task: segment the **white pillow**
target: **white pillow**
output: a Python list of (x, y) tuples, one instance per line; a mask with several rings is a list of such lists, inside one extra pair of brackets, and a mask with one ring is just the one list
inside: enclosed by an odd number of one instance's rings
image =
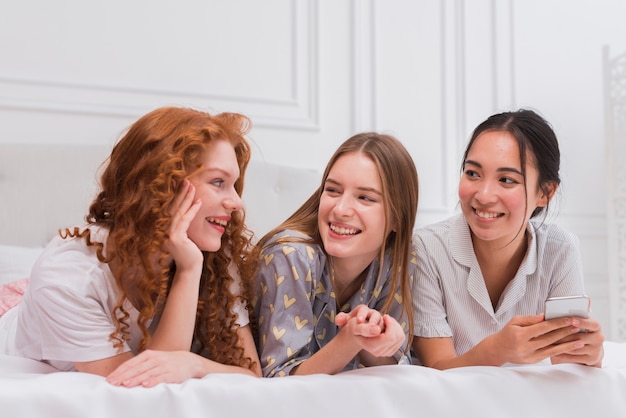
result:
[(43, 247), (25, 247), (6, 245), (0, 245), (0, 284), (7, 283), (16, 280), (29, 277), (31, 272), (32, 266), (43, 250)]

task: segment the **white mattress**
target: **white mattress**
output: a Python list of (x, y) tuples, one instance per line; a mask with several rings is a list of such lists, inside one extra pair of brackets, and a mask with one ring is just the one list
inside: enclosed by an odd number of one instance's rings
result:
[(122, 388), (109, 385), (102, 377), (76, 372), (53, 372), (43, 364), (22, 358), (0, 356), (0, 406), (2, 417), (143, 417), (246, 417), (391, 417), (569, 417), (601, 418), (626, 416), (626, 344), (606, 342), (605, 368), (599, 369), (576, 365), (500, 367), (469, 367), (440, 371), (418, 366), (385, 366), (368, 368), (333, 376), (324, 375), (296, 376), (281, 378), (257, 378), (241, 375), (217, 374), (179, 384), (162, 384), (152, 388)]

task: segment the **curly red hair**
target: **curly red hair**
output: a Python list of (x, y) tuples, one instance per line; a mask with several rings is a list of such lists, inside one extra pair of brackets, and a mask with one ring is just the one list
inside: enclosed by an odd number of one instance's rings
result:
[[(127, 279), (137, 284), (138, 324), (142, 333), (139, 350), (145, 349), (151, 338), (147, 324), (159, 311), (167, 297), (176, 266), (168, 261), (167, 240), (172, 216), (169, 209), (176, 196), (179, 184), (202, 168), (201, 158), (211, 140), (226, 139), (233, 145), (240, 170), (240, 177), (234, 185), (240, 197), (243, 191), (245, 172), (250, 159), (250, 147), (245, 135), (249, 132), (250, 122), (246, 116), (234, 113), (211, 114), (188, 108), (166, 107), (154, 110), (137, 120), (114, 147), (101, 177), (101, 190), (90, 206), (86, 222), (108, 228), (110, 249), (104, 256), (102, 243), (95, 243), (90, 240), (90, 230), (66, 230), (63, 236), (82, 236), (88, 245), (98, 245), (98, 259), (109, 264), (114, 260), (122, 274), (116, 274), (117, 285), (122, 293), (113, 312), (116, 331), (110, 335), (115, 347), (121, 348), (123, 341), (128, 339), (128, 314), (122, 306), (128, 297), (124, 284)], [(248, 308), (255, 266), (250, 259), (252, 233), (245, 225), (245, 210), (233, 213), (223, 236), (220, 250), (214, 253), (204, 252), (204, 265), (201, 278), (194, 339), (199, 352), (220, 363), (252, 368), (252, 359), (245, 356), (237, 335), (236, 315), (232, 308), (242, 297)], [(230, 289), (234, 280), (228, 268), (231, 264), (235, 266), (241, 281), (242, 295), (234, 295)], [(160, 270), (153, 267), (154, 254), (159, 254)]]

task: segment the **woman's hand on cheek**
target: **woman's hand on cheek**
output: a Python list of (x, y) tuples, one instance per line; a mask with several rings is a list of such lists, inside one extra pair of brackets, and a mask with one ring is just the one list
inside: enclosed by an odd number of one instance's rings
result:
[(195, 188), (189, 180), (185, 180), (181, 185), (180, 190), (171, 207), (172, 217), (169, 233), (168, 249), (174, 260), (179, 271), (182, 270), (201, 269), (203, 258), (202, 253), (198, 247), (188, 236), (187, 232), (192, 221), (198, 212), (202, 204), (200, 200), (194, 200), (195, 194)]

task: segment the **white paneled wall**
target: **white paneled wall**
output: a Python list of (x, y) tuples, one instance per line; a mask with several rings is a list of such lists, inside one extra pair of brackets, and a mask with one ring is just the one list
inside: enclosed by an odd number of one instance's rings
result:
[(594, 315), (602, 321), (607, 336), (611, 336), (609, 298), (603, 93), (602, 48), (608, 44), (614, 52), (626, 51), (626, 2), (619, 0), (578, 1), (566, 0), (264, 0), (109, 1), (102, 4), (77, 0), (25, 0), (0, 4), (0, 143), (111, 145), (133, 120), (155, 107), (172, 104), (218, 111), (239, 111), (253, 118), (254, 158), (320, 170), (339, 143), (357, 131), (372, 130), (391, 132), (402, 140), (415, 158), (421, 180), (419, 226), (445, 218), (456, 210), (456, 188), (462, 151), (473, 127), (494, 112), (521, 107), (535, 108), (552, 122), (561, 140), (563, 189), (557, 221), (580, 236), (588, 291), (593, 300)]

